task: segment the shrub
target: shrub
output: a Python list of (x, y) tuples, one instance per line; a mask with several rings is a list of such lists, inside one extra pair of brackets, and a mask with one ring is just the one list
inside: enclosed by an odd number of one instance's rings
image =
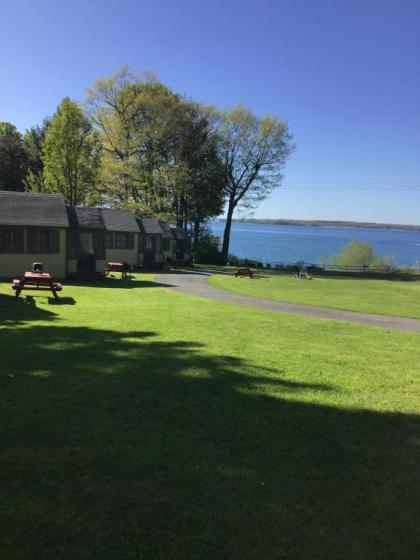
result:
[(328, 264), (336, 266), (348, 267), (349, 266), (372, 266), (389, 270), (394, 267), (394, 258), (388, 256), (380, 257), (369, 243), (356, 240), (351, 240), (348, 244), (344, 246), (340, 253), (329, 258), (328, 260)]
[(194, 262), (204, 264), (222, 264), (222, 260), (221, 254), (219, 248), (220, 242), (219, 238), (215, 236), (208, 232), (205, 232), (200, 238), (196, 246), (192, 251)]

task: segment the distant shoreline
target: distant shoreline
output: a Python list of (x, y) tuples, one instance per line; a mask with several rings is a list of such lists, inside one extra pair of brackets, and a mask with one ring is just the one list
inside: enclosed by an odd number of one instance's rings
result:
[[(414, 231), (420, 231), (420, 225), (389, 224), (385, 223), (360, 222), (346, 221), (316, 220), (304, 220), (282, 219), (257, 219), (250, 218), (246, 219), (235, 219), (232, 221), (239, 223), (252, 223), (259, 224), (282, 225), (304, 226), (323, 227), (342, 227), (353, 228), (376, 229), (401, 230)], [(226, 221), (220, 218), (218, 221)]]

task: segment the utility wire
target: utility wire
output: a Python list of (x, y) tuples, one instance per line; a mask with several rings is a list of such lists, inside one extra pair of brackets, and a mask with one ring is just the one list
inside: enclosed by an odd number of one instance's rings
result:
[(281, 187), (282, 190), (309, 191), (319, 192), (317, 191), (341, 192), (396, 192), (394, 193), (403, 192), (420, 192), (420, 185), (407, 186), (403, 185), (393, 186), (365, 185), (367, 186), (355, 185), (321, 185), (323, 184), (309, 186), (304, 184), (296, 185), (287, 184)]

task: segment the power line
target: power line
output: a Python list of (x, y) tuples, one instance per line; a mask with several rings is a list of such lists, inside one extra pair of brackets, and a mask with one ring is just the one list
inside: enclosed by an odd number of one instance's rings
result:
[(302, 184), (298, 185), (293, 185), (289, 184), (281, 187), (282, 190), (309, 191), (319, 192), (317, 191), (339, 192), (397, 192), (420, 192), (420, 185), (406, 186), (403, 185), (393, 186), (365, 185), (367, 186), (355, 185), (340, 185), (333, 186), (322, 184), (317, 185), (313, 184), (311, 186)]

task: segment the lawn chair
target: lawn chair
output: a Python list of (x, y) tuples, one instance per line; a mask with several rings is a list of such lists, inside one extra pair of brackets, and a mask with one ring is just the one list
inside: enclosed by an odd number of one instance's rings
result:
[(305, 265), (301, 265), (299, 272), (295, 273), (295, 278), (298, 279), (303, 279), (312, 280), (312, 276), (308, 273), (308, 270), (306, 266)]

